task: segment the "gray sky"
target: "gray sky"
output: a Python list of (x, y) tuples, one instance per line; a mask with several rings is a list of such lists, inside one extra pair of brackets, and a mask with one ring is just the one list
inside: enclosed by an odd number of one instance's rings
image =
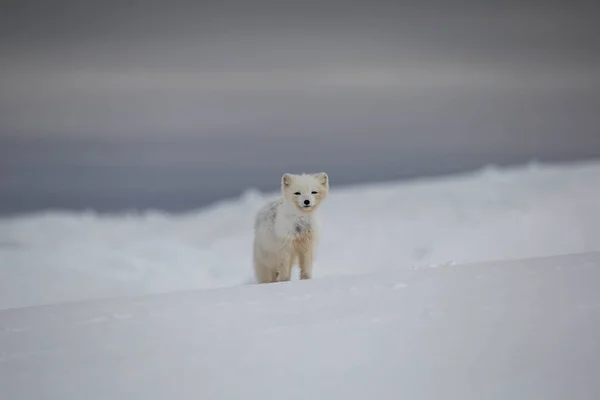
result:
[(0, 172), (0, 195), (5, 194), (0, 210), (19, 210), (19, 204), (37, 204), (28, 208), (103, 206), (107, 193), (118, 191), (128, 207), (174, 207), (142, 198), (150, 191), (165, 198), (178, 194), (189, 207), (239, 192), (249, 186), (276, 188), (280, 174), (291, 169), (334, 171), (339, 182), (389, 179), (450, 172), (491, 162), (510, 163), (532, 159), (569, 159), (600, 155), (600, 26), (597, 22), (598, 7), (514, 2), (495, 6), (440, 2), (409, 6), (403, 2), (364, 2), (359, 7), (342, 2), (289, 2), (261, 1), (170, 2), (70, 1), (3, 1), (0, 18)]

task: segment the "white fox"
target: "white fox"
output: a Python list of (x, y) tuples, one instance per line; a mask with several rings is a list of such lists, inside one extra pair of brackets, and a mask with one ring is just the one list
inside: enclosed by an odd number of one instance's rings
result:
[(314, 255), (319, 233), (319, 224), (315, 213), (321, 203), (327, 195), (329, 190), (329, 183), (328, 174), (323, 173), (294, 175), (286, 173), (282, 177), (281, 184), (282, 196), (268, 203), (259, 210), (256, 216), (254, 227), (253, 260), (255, 275), (258, 283), (266, 283), (290, 280), (292, 267), (297, 263), (300, 268), (300, 279), (311, 279)]

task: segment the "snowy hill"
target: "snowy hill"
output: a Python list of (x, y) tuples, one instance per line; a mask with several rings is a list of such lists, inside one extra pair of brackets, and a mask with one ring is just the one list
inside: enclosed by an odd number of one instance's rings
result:
[[(489, 169), (449, 178), (422, 180), (409, 183), (376, 184), (351, 187), (336, 187), (335, 176), (331, 176), (331, 194), (320, 211), (323, 222), (322, 240), (314, 270), (314, 278), (379, 272), (394, 268), (411, 269), (435, 265), (556, 255), (600, 250), (600, 162), (579, 164), (547, 166), (533, 164), (526, 167), (503, 170)], [(94, 213), (49, 212), (0, 219), (0, 309), (118, 296), (235, 286), (251, 282), (251, 239), (254, 214), (268, 196), (250, 191), (238, 199), (224, 202), (193, 213), (174, 215), (159, 213), (119, 215), (98, 215)]]
[(535, 399), (596, 399), (600, 397), (600, 290), (600, 252), (526, 260), (406, 270), (398, 269), (363, 275), (331, 277), (305, 281), (257, 285), (0, 311), (0, 385), (3, 400), (187, 399), (412, 399), (500, 400)]
[(554, 166), (537, 166), (500, 171), (491, 169), (456, 177), (403, 183), (336, 188), (332, 177), (332, 193), (322, 209), (323, 235), (313, 280), (251, 286), (250, 250), (253, 216), (267, 196), (254, 192), (194, 213), (182, 214), (105, 215), (53, 212), (0, 219), (0, 398), (13, 400), (46, 399), (66, 400), (121, 399), (402, 399), (600, 399), (600, 190), (600, 163)]

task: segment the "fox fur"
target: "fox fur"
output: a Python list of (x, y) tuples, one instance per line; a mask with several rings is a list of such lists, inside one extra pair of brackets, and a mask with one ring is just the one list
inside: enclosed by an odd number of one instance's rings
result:
[(297, 264), (300, 269), (300, 279), (312, 279), (314, 255), (319, 239), (319, 223), (316, 212), (329, 193), (329, 177), (325, 172), (313, 174), (284, 174), (281, 179), (281, 196), (263, 206), (258, 212), (255, 218), (253, 249), (253, 263), (255, 275), (258, 283), (271, 283), (291, 280), (291, 273), (293, 266)]

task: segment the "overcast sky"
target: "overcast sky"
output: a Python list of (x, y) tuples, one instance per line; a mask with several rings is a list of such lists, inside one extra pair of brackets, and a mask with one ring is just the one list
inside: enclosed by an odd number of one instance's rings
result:
[[(146, 182), (132, 170), (116, 172), (108, 167), (153, 168), (154, 174), (184, 163), (192, 172), (174, 172), (164, 179), (179, 182), (158, 188), (150, 177), (140, 190), (155, 190), (165, 196), (196, 183), (218, 197), (238, 192), (245, 186), (266, 187), (286, 169), (327, 168), (338, 173), (340, 182), (387, 179), (453, 171), (489, 162), (513, 162), (534, 158), (573, 158), (600, 155), (600, 25), (597, 21), (598, 6), (552, 2), (496, 2), (496, 6), (464, 2), (420, 2), (418, 7), (400, 2), (363, 1), (359, 6), (330, 1), (185, 1), (3, 1), (0, 16), (0, 160), (0, 191), (17, 203), (46, 196), (48, 190), (65, 193), (88, 193), (83, 201), (95, 206), (91, 181), (102, 175), (102, 192), (121, 187), (132, 190), (127, 182)], [(136, 206), (137, 195), (132, 193), (128, 204)]]

